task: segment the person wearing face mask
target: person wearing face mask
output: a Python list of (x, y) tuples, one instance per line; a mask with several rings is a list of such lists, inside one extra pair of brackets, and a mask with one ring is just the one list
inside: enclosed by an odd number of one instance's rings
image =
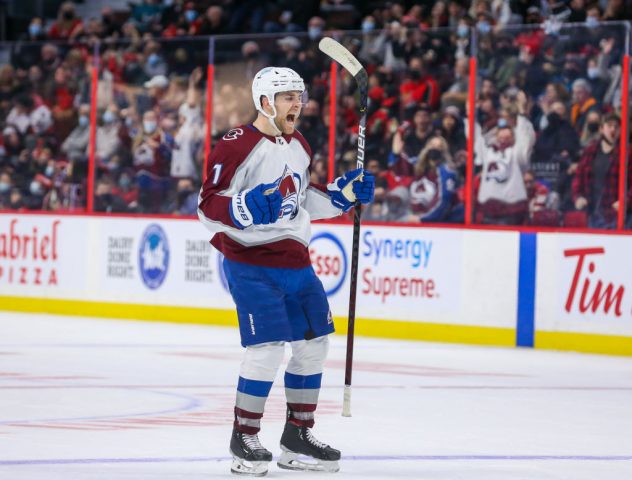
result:
[(308, 22), (308, 37), (313, 41), (318, 41), (322, 37), (322, 33), (325, 27), (325, 21), (322, 17), (314, 16)]
[(78, 123), (61, 145), (61, 151), (65, 154), (68, 159), (74, 159), (88, 156), (87, 155), (90, 136), (90, 110), (91, 108), (89, 104), (81, 104), (79, 110)]
[(76, 15), (74, 4), (73, 2), (67, 1), (60, 6), (57, 20), (52, 25), (48, 33), (49, 38), (59, 40), (73, 40), (83, 33), (84, 29), (82, 20)]
[(102, 114), (96, 130), (96, 145), (95, 152), (96, 160), (102, 165), (106, 164), (115, 156), (122, 146), (121, 127), (118, 107), (114, 104), (110, 104), (106, 110)]
[(126, 202), (119, 196), (113, 192), (114, 182), (108, 175), (98, 180), (95, 188), (94, 209), (96, 212), (117, 213), (123, 213), (129, 211)]
[(148, 213), (161, 213), (172, 182), (168, 176), (173, 146), (168, 143), (168, 137), (159, 125), (159, 118), (155, 110), (149, 110), (143, 114), (141, 130), (132, 141), (133, 166), (136, 172), (136, 178), (139, 188), (138, 202), (140, 211)]
[(42, 208), (44, 197), (48, 189), (52, 184), (48, 178), (41, 174), (36, 174), (31, 180), (29, 184), (29, 195), (25, 198), (26, 207), (30, 210), (41, 210)]
[(526, 191), (523, 180), (523, 172), (529, 168), (531, 153), (535, 140), (535, 132), (531, 123), (526, 116), (519, 114), (515, 120), (516, 124), (513, 128), (507, 119), (505, 124), (496, 128), (495, 139), (493, 143), (487, 144), (482, 136), (480, 125), (476, 121), (474, 141), (475, 164), (481, 166), (480, 184), (477, 197), (477, 214), (483, 223), (505, 225), (520, 225), (524, 223), (528, 212), (528, 205)]
[(457, 191), (459, 184), (458, 175), (447, 160), (446, 153), (432, 145), (428, 145), (419, 155), (419, 159), (414, 168), (414, 178), (409, 188), (410, 194), (410, 205), (413, 216), (412, 220), (418, 222), (462, 222), (464, 213), (463, 206), (458, 200)]
[(571, 106), (570, 119), (571, 124), (579, 134), (581, 132), (589, 112), (596, 110), (598, 110), (598, 103), (592, 94), (592, 88), (589, 82), (585, 79), (579, 78), (572, 83), (572, 98), (573, 102)]
[(581, 147), (578, 134), (567, 120), (567, 111), (563, 102), (557, 101), (552, 103), (550, 111), (547, 116), (547, 126), (542, 131), (535, 142), (530, 169), (537, 180), (543, 183), (553, 192), (557, 193), (562, 202), (562, 208), (566, 209), (571, 207), (570, 190), (570, 180), (575, 169)]
[(217, 35), (226, 33), (227, 28), (226, 27), (225, 13), (223, 8), (218, 5), (213, 5), (208, 7), (200, 24), (199, 35)]
[(602, 114), (597, 110), (593, 110), (587, 114), (586, 121), (582, 130), (580, 137), (580, 142), (581, 148), (584, 148), (591, 144), (600, 137), (600, 131), (601, 122)]
[[(620, 169), (619, 165), (620, 147), (621, 120), (618, 115), (611, 113), (603, 117), (600, 127), (600, 138), (585, 148), (578, 165), (572, 184), (572, 190), (574, 205), (577, 210), (586, 212), (588, 219), (588, 226), (592, 228), (616, 228), (618, 211), (621, 207), (618, 194)], [(626, 175), (628, 188), (626, 194), (626, 203), (628, 207), (632, 204), (632, 161), (628, 158)]]

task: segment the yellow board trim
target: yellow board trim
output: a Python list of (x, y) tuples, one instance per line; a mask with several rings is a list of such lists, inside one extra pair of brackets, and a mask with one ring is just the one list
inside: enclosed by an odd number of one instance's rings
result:
[(579, 333), (535, 331), (535, 347), (539, 349), (566, 350), (588, 353), (609, 354), (613, 355), (632, 356), (632, 337), (608, 335)]
[[(237, 327), (237, 316), (233, 310), (153, 305), (131, 304), (40, 298), (10, 297), (0, 297), (0, 309), (9, 311), (41, 313), (65, 315), (128, 319), (147, 321), (162, 321), (193, 324), (203, 324)], [(355, 334), (372, 337), (443, 342), (501, 346), (515, 346), (515, 329), (443, 324), (411, 322), (357, 318), (355, 326)], [(347, 334), (347, 318), (338, 316), (335, 320), (337, 334)]]
[[(0, 310), (79, 316), (90, 316), (95, 317), (212, 325), (237, 327), (237, 318), (234, 310), (189, 307), (82, 301), (45, 298), (12, 297), (0, 296)], [(357, 318), (355, 326), (355, 334), (370, 337), (496, 346), (514, 347), (516, 340), (516, 329), (448, 324), (427, 323)], [(547, 332), (537, 331), (535, 335), (535, 348), (632, 356), (632, 337), (562, 332)], [(336, 334), (347, 334), (347, 319), (339, 316), (336, 320)]]

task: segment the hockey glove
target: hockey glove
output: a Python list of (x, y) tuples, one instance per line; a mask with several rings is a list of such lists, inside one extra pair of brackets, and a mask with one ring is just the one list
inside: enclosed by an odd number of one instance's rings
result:
[(370, 203), (373, 199), (375, 183), (375, 176), (366, 170), (359, 169), (355, 169), (336, 179), (331, 183), (327, 185), (327, 188), (332, 204), (338, 208), (346, 212), (352, 208), (357, 199), (363, 204)]
[(230, 212), (234, 222), (240, 228), (245, 228), (251, 225), (264, 225), (276, 222), (279, 216), (283, 200), (276, 183), (270, 184), (261, 184), (250, 190), (245, 190), (234, 196), (231, 203)]

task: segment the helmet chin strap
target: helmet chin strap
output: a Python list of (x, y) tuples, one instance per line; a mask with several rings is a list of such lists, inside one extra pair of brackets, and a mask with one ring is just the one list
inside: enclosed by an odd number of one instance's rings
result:
[(271, 115), (266, 112), (265, 111), (263, 107), (259, 110), (268, 120), (273, 129), (274, 133), (275, 131), (275, 136), (279, 136), (282, 135), (282, 131), (278, 128), (274, 121), (277, 115), (277, 112), (273, 103), (274, 102), (269, 102), (269, 104), (273, 111), (273, 115)]

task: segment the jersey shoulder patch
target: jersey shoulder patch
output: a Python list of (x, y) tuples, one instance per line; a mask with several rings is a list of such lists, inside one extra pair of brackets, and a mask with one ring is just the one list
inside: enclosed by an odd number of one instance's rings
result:
[(248, 125), (242, 125), (231, 129), (223, 135), (213, 148), (211, 153), (217, 156), (225, 158), (229, 157), (233, 161), (239, 163), (246, 159), (263, 136), (255, 129)]

